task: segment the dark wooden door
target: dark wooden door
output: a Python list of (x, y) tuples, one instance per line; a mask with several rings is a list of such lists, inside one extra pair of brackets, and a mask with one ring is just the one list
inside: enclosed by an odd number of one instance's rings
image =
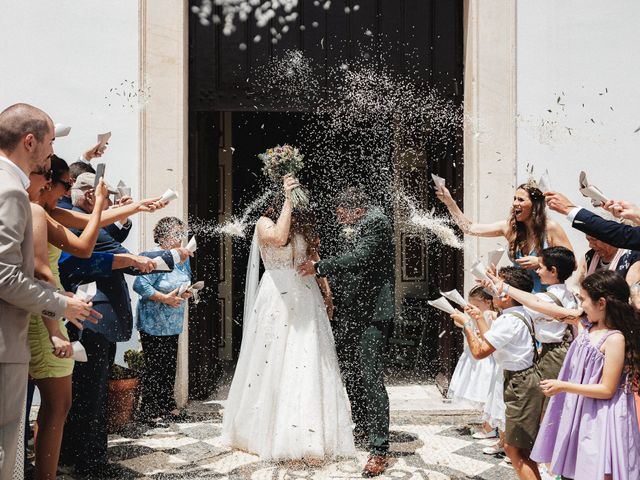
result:
[[(300, 0), (299, 19), (275, 46), (268, 28), (258, 30), (252, 21), (242, 23), (232, 36), (225, 36), (217, 26), (202, 26), (194, 15), (190, 18), (189, 45), (189, 192), (189, 214), (207, 220), (219, 219), (222, 185), (219, 169), (218, 147), (222, 136), (220, 120), (221, 112), (288, 112), (312, 109), (314, 105), (275, 94), (264, 96), (247, 80), (255, 69), (290, 49), (300, 50), (319, 67), (316, 71), (323, 95), (331, 95), (331, 71), (343, 63), (355, 62), (367, 53), (372, 63), (412, 78), (417, 84), (426, 83), (438, 87), (445, 96), (458, 104), (462, 104), (463, 40), (462, 36), (463, 16), (462, 0), (368, 0), (364, 1), (334, 0), (331, 9), (326, 11), (313, 5), (313, 0)], [(220, 302), (210, 300), (190, 311), (190, 393), (192, 397), (203, 397), (212, 391), (219, 376), (219, 357), (225, 313)], [(461, 338), (448, 319), (436, 312), (419, 307), (432, 327), (428, 332), (429, 368), (449, 376), (459, 355)], [(463, 253), (444, 248), (435, 255), (422, 256), (420, 268), (427, 272), (427, 286), (418, 302), (434, 297), (440, 289), (462, 288), (463, 282)], [(455, 142), (434, 142), (424, 146), (429, 172), (444, 176), (458, 201), (462, 201), (463, 183), (462, 132)], [(216, 278), (222, 266), (222, 242), (213, 236), (207, 246), (199, 248), (199, 254), (194, 263), (196, 274)], [(426, 203), (437, 205), (432, 189), (428, 188)], [(234, 281), (234, 305), (241, 304), (237, 295), (241, 285)], [(360, 5), (359, 11), (345, 14), (344, 6)], [(407, 242), (407, 248), (413, 251), (420, 248), (413, 242)], [(232, 351), (237, 352), (237, 327)], [(258, 33), (263, 39), (255, 44), (253, 39)], [(238, 49), (240, 42), (247, 45), (246, 50)], [(438, 335), (444, 329), (448, 334)]]

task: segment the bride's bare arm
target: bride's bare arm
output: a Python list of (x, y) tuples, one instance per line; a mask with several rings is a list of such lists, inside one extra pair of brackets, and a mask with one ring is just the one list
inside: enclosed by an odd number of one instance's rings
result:
[(493, 237), (504, 236), (507, 231), (508, 224), (506, 220), (486, 224), (474, 223), (467, 217), (457, 205), (453, 199), (449, 191), (446, 187), (441, 187), (435, 194), (445, 205), (456, 223), (465, 234), (470, 235), (484, 237)]
[(259, 240), (262, 245), (268, 245), (283, 246), (288, 243), (291, 223), (292, 210), (291, 195), (291, 190), (299, 185), (297, 180), (288, 174), (284, 179), (285, 200), (279, 217), (276, 223), (266, 217), (261, 217), (257, 223), (257, 231)]

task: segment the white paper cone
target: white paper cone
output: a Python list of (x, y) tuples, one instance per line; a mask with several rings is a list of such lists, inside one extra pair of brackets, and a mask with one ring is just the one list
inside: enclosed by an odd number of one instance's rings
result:
[(550, 177), (549, 176), (548, 170), (545, 170), (545, 171), (541, 177), (538, 186), (539, 189), (544, 193), (551, 191)]
[(131, 187), (125, 187), (117, 187), (119, 194), (122, 197), (130, 197), (131, 195)]
[(158, 271), (171, 271), (167, 264), (162, 257), (157, 257), (153, 259), (156, 267), (155, 270)]
[(489, 265), (498, 265), (503, 256), (505, 251), (505, 247), (500, 247), (500, 248), (493, 250), (489, 252), (487, 257), (488, 259)]
[(440, 294), (448, 300), (464, 308), (468, 305), (468, 303), (464, 298), (456, 289), (446, 292), (440, 292)]
[(178, 193), (171, 189), (167, 189), (167, 190), (161, 197), (161, 201), (165, 202), (169, 202), (178, 198)]
[(181, 285), (180, 286), (178, 292), (178, 296), (180, 296), (182, 295), (189, 289), (190, 285), (188, 282), (186, 282)]
[(90, 283), (81, 285), (77, 288), (76, 294), (75, 292), (75, 297), (80, 299), (86, 302), (90, 302), (93, 299), (97, 292), (97, 285), (95, 281)]
[(587, 197), (596, 202), (593, 206), (599, 206), (605, 203), (609, 200), (597, 187), (590, 185), (589, 186), (581, 189), (580, 190), (583, 196)]
[(68, 136), (71, 130), (71, 127), (69, 126), (58, 123), (57, 122), (54, 126), (55, 132), (55, 138)]
[(100, 144), (98, 148), (103, 148), (107, 143), (111, 136), (111, 132), (105, 132), (107, 133), (99, 134), (97, 136), (97, 140)]
[(481, 280), (490, 280), (486, 273), (487, 271), (487, 267), (479, 260), (477, 260), (477, 261), (473, 263), (470, 270), (473, 275), (477, 278)]
[(582, 195), (589, 198), (593, 201), (594, 206), (599, 206), (605, 203), (609, 200), (596, 186), (590, 185), (587, 179), (585, 171), (581, 171), (579, 177), (579, 190)]
[(190, 286), (192, 287), (188, 290), (193, 291), (198, 291), (203, 289), (205, 285), (204, 282), (205, 281), (199, 281)]
[(78, 362), (87, 362), (88, 360), (85, 348), (83, 346), (79, 341), (74, 341), (76, 342), (72, 342), (73, 355), (72, 356), (73, 360), (77, 361)]
[(437, 190), (439, 190), (443, 187), (445, 187), (446, 183), (445, 179), (435, 174), (431, 174), (433, 180)]
[(455, 310), (453, 306), (448, 302), (446, 298), (442, 297), (440, 297), (437, 299), (432, 301), (428, 301), (428, 304), (436, 308), (449, 314), (451, 314), (455, 312)]
[(186, 247), (191, 253), (194, 253), (197, 249), (197, 244), (195, 236), (193, 236), (189, 241)]

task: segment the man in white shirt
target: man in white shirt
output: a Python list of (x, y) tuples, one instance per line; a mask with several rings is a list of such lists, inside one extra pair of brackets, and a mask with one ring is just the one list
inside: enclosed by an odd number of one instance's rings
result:
[[(477, 359), (483, 359), (492, 354), (494, 359), (504, 370), (504, 400), (506, 408), (505, 451), (511, 460), (514, 468), (520, 479), (539, 479), (538, 465), (529, 458), (530, 452), (537, 436), (544, 397), (539, 387), (540, 376), (535, 365), (537, 354), (532, 324), (523, 307), (507, 294), (494, 298), (495, 306), (502, 309), (502, 313), (484, 334), (477, 335), (472, 320), (461, 315), (453, 314), (454, 320), (458, 326), (462, 327), (472, 355)], [(498, 274), (506, 283), (519, 289), (530, 292), (533, 288), (533, 281), (526, 271), (516, 267), (503, 267)]]

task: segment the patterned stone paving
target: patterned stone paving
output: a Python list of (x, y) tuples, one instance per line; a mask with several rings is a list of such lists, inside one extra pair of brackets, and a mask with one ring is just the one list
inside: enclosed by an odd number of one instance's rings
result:
[[(367, 451), (359, 451), (356, 459), (347, 459), (312, 467), (300, 462), (292, 462), (275, 464), (261, 461), (258, 457), (244, 452), (230, 450), (220, 443), (221, 417), (223, 402), (215, 401), (195, 402), (189, 405), (189, 420), (182, 423), (158, 425), (153, 428), (139, 424), (132, 424), (118, 434), (111, 436), (109, 442), (110, 459), (115, 467), (108, 477), (89, 476), (80, 477), (72, 473), (62, 475), (59, 479), (74, 480), (93, 478), (142, 479), (242, 479), (265, 480), (306, 479), (361, 479), (360, 473), (367, 457)], [(459, 406), (444, 403), (439, 395), (434, 394), (435, 387), (414, 386), (410, 387), (390, 387), (392, 411), (391, 440), (391, 465), (382, 479), (430, 480), (465, 479), (490, 480), (511, 480), (516, 478), (512, 468), (501, 459), (483, 454), (481, 449), (490, 444), (491, 440), (475, 441), (466, 426), (478, 416), (470, 410), (460, 410)]]

